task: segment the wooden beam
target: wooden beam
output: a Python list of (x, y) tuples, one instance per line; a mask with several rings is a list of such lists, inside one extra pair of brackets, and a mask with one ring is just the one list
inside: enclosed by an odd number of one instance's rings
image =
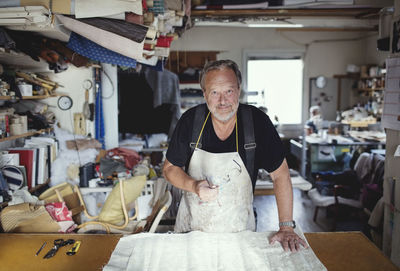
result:
[(361, 27), (348, 28), (342, 27), (306, 27), (294, 28), (287, 27), (289, 28), (276, 28), (276, 31), (286, 32), (287, 31), (295, 32), (293, 31), (302, 32), (378, 32), (378, 28), (376, 27), (369, 27), (371, 28)]
[(244, 17), (255, 16), (278, 17), (345, 17), (356, 18), (360, 19), (365, 18), (371, 19), (371, 17), (378, 18), (378, 13), (380, 10), (380, 8), (337, 8), (333, 9), (258, 9), (226, 10), (197, 10), (195, 9), (191, 11), (191, 18), (202, 17)]

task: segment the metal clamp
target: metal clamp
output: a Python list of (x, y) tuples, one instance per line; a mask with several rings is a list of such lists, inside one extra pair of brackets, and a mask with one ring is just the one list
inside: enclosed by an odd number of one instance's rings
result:
[[(188, 145), (190, 145), (190, 148), (195, 149), (196, 147), (196, 143), (192, 142)], [(202, 148), (202, 144), (199, 142), (197, 145), (198, 148)]]
[(256, 143), (247, 143), (249, 144), (244, 144), (244, 148), (245, 150), (250, 149), (256, 148)]

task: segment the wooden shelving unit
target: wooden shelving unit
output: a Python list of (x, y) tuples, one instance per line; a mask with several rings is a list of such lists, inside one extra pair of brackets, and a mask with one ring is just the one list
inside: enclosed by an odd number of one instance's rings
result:
[[(337, 91), (338, 97), (337, 106), (337, 110), (340, 110), (340, 101), (342, 93), (342, 88), (341, 84), (343, 79), (351, 79), (355, 81), (371, 80), (376, 79), (383, 80), (380, 84), (384, 85), (384, 78), (385, 78), (384, 74), (377, 76), (361, 76), (358, 74), (337, 74), (339, 75), (334, 75), (333, 77), (338, 80), (338, 87)], [(368, 93), (368, 95), (372, 96), (374, 92), (378, 91), (382, 91), (384, 90), (384, 86), (383, 86), (378, 85), (377, 87), (373, 87), (369, 88), (370, 87), (364, 88), (366, 87), (360, 88), (354, 88), (352, 89), (356, 91)]]
[(46, 133), (44, 132), (48, 132), (52, 129), (40, 129), (42, 130), (33, 131), (25, 133), (18, 135), (10, 136), (5, 138), (1, 138), (0, 141), (1, 142), (3, 142), (17, 139), (32, 136), (37, 134)]
[(385, 89), (381, 87), (377, 88), (358, 88), (355, 90), (360, 91), (364, 91), (368, 92), (381, 91)]
[[(23, 95), (22, 100), (34, 100), (50, 98), (59, 96), (55, 94), (53, 95), (42, 95), (28, 96), (24, 96)], [(4, 96), (0, 96), (0, 100), (20, 100), (22, 99), (18, 97)]]

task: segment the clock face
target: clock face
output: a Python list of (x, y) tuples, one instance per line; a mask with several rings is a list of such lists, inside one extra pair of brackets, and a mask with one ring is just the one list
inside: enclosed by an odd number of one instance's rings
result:
[(316, 79), (315, 83), (318, 88), (323, 88), (325, 87), (327, 82), (326, 77), (322, 76), (318, 76)]
[(58, 107), (62, 110), (68, 110), (72, 107), (73, 103), (72, 99), (68, 96), (61, 96), (58, 100)]

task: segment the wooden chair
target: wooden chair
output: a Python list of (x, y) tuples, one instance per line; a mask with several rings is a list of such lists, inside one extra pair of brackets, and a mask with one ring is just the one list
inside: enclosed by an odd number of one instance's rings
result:
[[(83, 211), (86, 217), (92, 220), (78, 226), (78, 233), (83, 233), (91, 231), (105, 231), (108, 233), (114, 233), (131, 234), (144, 231), (155, 232), (160, 220), (169, 207), (172, 201), (172, 197), (169, 191), (166, 191), (163, 197), (159, 201), (155, 203), (152, 213), (146, 220), (137, 220), (139, 212), (138, 200), (136, 200), (134, 206), (135, 214), (131, 217), (129, 217), (124, 198), (123, 182), (119, 182), (120, 188), (121, 205), (124, 216), (124, 223), (121, 225), (115, 225), (98, 220), (98, 216), (93, 216), (88, 213), (85, 203), (79, 190), (79, 187), (75, 186), (75, 190), (79, 197), (80, 202), (83, 207)], [(142, 190), (142, 196), (149, 193), (153, 194), (152, 188)]]
[(363, 153), (357, 160), (354, 169), (357, 178), (360, 183), (361, 187), (359, 193), (359, 198), (355, 199), (343, 197), (343, 191), (347, 190), (346, 184), (334, 185), (334, 196), (329, 196), (321, 195), (316, 188), (311, 189), (308, 193), (308, 195), (312, 201), (315, 206), (313, 221), (316, 222), (318, 210), (322, 207), (334, 206), (334, 225), (333, 229), (336, 230), (336, 221), (340, 207), (344, 205), (352, 207), (361, 210), (365, 209), (362, 194), (365, 188), (365, 184), (376, 182), (377, 177), (374, 173), (378, 167), (382, 167), (384, 165), (378, 161), (382, 161), (383, 157), (377, 157), (373, 154), (367, 153)]

